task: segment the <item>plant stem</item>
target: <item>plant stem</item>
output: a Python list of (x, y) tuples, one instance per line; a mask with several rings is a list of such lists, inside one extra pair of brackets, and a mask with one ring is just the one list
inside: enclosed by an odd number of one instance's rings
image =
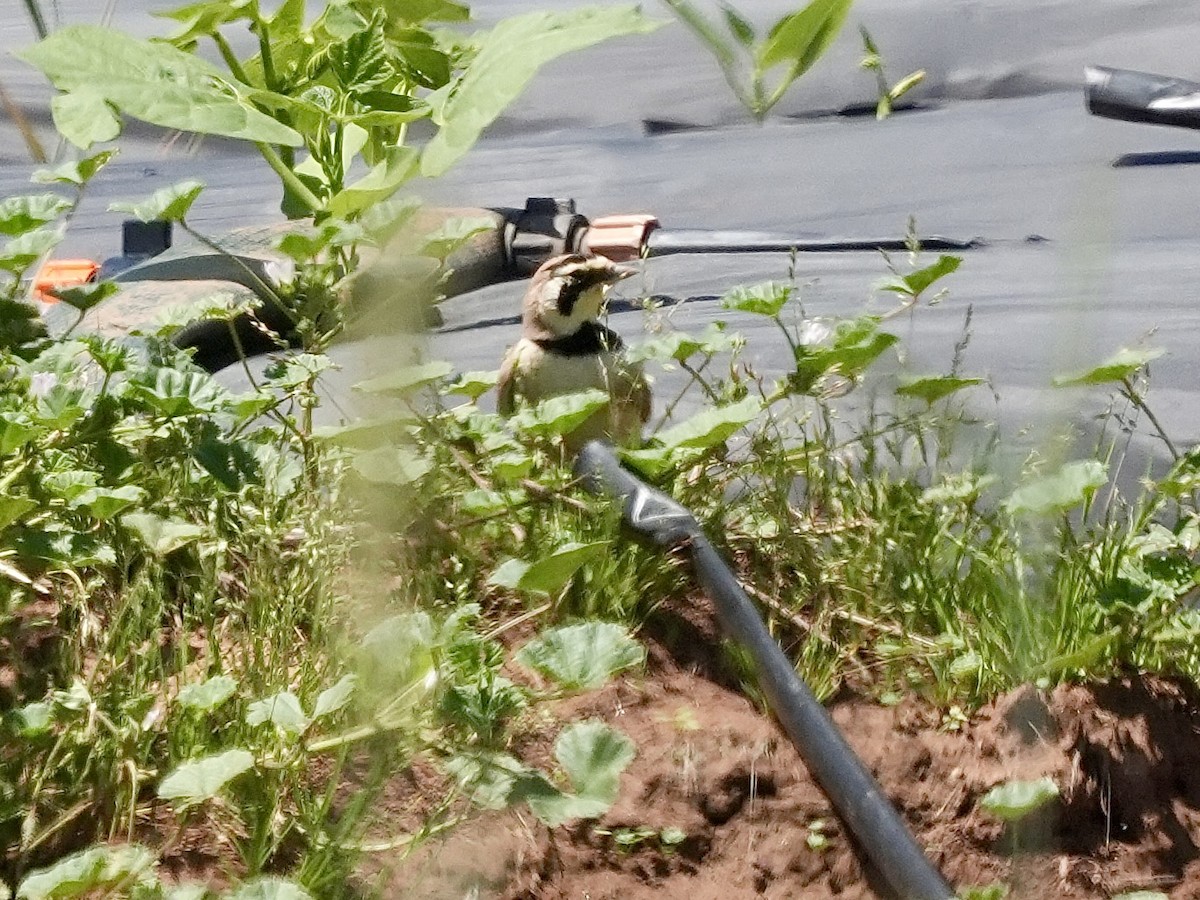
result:
[(267, 162), (293, 194), (315, 214), (323, 210), (324, 204), (298, 177), (269, 144), (258, 141), (255, 146)]

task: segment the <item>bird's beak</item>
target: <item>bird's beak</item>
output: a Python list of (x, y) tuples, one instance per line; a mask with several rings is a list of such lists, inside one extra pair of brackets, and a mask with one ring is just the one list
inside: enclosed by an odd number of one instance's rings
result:
[(616, 283), (634, 276), (640, 272), (637, 268), (632, 266), (617, 265), (613, 267), (613, 275), (610, 283)]

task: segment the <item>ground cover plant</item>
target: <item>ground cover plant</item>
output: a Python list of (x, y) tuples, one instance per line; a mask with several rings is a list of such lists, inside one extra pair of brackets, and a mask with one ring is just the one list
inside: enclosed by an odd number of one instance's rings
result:
[[(698, 725), (672, 692), (636, 708), (648, 670), (721, 704), (717, 683), (758, 701), (752, 671), (706, 624), (694, 587), (674, 561), (627, 545), (610, 506), (581, 492), (560, 452), (562, 436), (607, 401), (597, 394), (558, 398), (503, 420), (488, 410), (495, 373), (462, 373), (413, 349), (415, 361), (358, 388), (379, 405), (380, 417), (327, 430), (311, 426), (327, 346), (354, 311), (341, 303), (369, 247), (412, 219), (413, 207), (390, 199), (412, 174), (442, 172), (546, 58), (649, 23), (630, 9), (521, 17), (480, 38), (432, 26), (466, 16), (460, 3), (333, 4), (311, 23), (292, 1), (268, 13), (256, 3), (198, 3), (173, 15), (182, 28), (171, 47), (80, 28), (63, 30), (25, 54), (63, 90), (54, 111), (62, 132), (85, 147), (115, 137), (122, 116), (251, 141), (283, 184), (285, 209), (305, 224), (279, 242), (299, 273), (279, 297), (297, 343), (247, 395), (232, 395), (170, 344), (171, 322), (119, 344), (75, 326), (47, 335), (21, 281), (60, 237), (80, 194), (112, 157), (107, 149), (37, 176), (43, 191), (2, 203), (0, 382), (0, 668), (6, 738), (0, 764), (3, 876), (17, 896), (393, 897), (424, 850), (461, 823), (514, 810), (564, 857), (580, 851), (672, 872), (703, 861), (720, 828), (801, 778), (735, 753), (729, 770), (697, 769), (704, 789), (683, 793), (673, 821), (651, 821), (620, 798), (622, 783), (648, 781), (656, 732), (696, 749)], [(1016, 481), (995, 473), (970, 400), (987, 386), (969, 367), (969, 314), (944, 372), (894, 379), (885, 370), (899, 343), (890, 325), (951, 293), (958, 257), (921, 254), (915, 243), (908, 258), (889, 260), (872, 309), (839, 322), (807, 316), (797, 277), (735, 289), (721, 299), (726, 321), (699, 335), (672, 331), (668, 309), (647, 309), (656, 332), (632, 351), (660, 370), (659, 427), (626, 461), (692, 508), (731, 559), (794, 655), (799, 673), (825, 698), (854, 691), (857, 715), (885, 734), (894, 708), (929, 717), (937, 735), (981, 734), (1005, 692), (1024, 687), (1059, 715), (1077, 683), (1150, 672), (1195, 684), (1198, 617), (1186, 602), (1196, 583), (1198, 457), (1158, 430), (1146, 386), (1154, 349), (1126, 348), (1088, 372), (1062, 374), (1061, 390), (1111, 385), (1115, 407), (1089, 459), (1032, 458)], [(1043, 838), (1032, 799), (1057, 803), (1041, 776), (1079, 807), (1105, 802), (1068, 784), (1066, 770), (1007, 777), (994, 768), (974, 773), (957, 802), (1012, 821), (1004, 852), (1016, 856)], [(1163, 442), (1175, 464), (1137, 496), (1119, 497), (1108, 488), (1136, 431)], [(854, 857), (820, 800), (799, 804), (806, 866)], [(736, 328), (751, 316), (771, 321), (794, 366), (762, 373)], [(189, 181), (129, 207), (132, 216), (187, 222), (203, 186)], [(433, 271), (479, 224), (452, 221), (410, 248)], [(999, 868), (955, 872), (956, 846), (938, 853), (959, 884), (1007, 879), (1018, 892), (1044, 889)], [(769, 743), (766, 711), (741, 700), (736, 727)], [(112, 295), (104, 284), (61, 293), (80, 316)], [(545, 873), (524, 869), (497, 892), (549, 892)], [(237, 60), (222, 30), (249, 26), (258, 53)], [(407, 141), (408, 125), (431, 117), (438, 131), (419, 151)], [(185, 52), (202, 39), (216, 44), (227, 72)], [(678, 654), (685, 633), (702, 659), (668, 665), (663, 648)], [(1061, 738), (1101, 753), (1089, 722)], [(481, 90), (483, 70), (507, 74), (498, 97)], [(246, 311), (213, 303), (198, 311), (220, 320)], [(946, 785), (953, 775), (941, 758), (921, 764)], [(704, 820), (683, 821), (698, 795)]]

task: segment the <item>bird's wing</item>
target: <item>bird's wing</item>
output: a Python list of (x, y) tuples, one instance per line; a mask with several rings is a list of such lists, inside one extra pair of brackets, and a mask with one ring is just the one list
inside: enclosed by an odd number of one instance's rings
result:
[(519, 357), (516, 347), (512, 347), (507, 352), (500, 369), (497, 381), (497, 410), (502, 416), (509, 417), (515, 412), (516, 402), (516, 379)]

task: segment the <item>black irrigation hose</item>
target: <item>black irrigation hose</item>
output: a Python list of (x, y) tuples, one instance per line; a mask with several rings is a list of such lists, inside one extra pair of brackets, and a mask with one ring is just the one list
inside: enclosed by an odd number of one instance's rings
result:
[(930, 862), (861, 760), (857, 757), (825, 709), (802, 680), (771, 635), (753, 605), (690, 511), (667, 495), (644, 484), (621, 465), (610, 447), (597, 441), (584, 446), (574, 466), (588, 490), (622, 499), (624, 522), (641, 537), (662, 548), (687, 549), (702, 587), (715, 603), (724, 631), (751, 654), (763, 689), (776, 716), (835, 810), (897, 896), (906, 900), (950, 900), (956, 893)]
[(1087, 108), (1093, 115), (1125, 121), (1200, 129), (1200, 83), (1187, 80), (1135, 71), (1089, 65), (1086, 69), (1086, 96)]

